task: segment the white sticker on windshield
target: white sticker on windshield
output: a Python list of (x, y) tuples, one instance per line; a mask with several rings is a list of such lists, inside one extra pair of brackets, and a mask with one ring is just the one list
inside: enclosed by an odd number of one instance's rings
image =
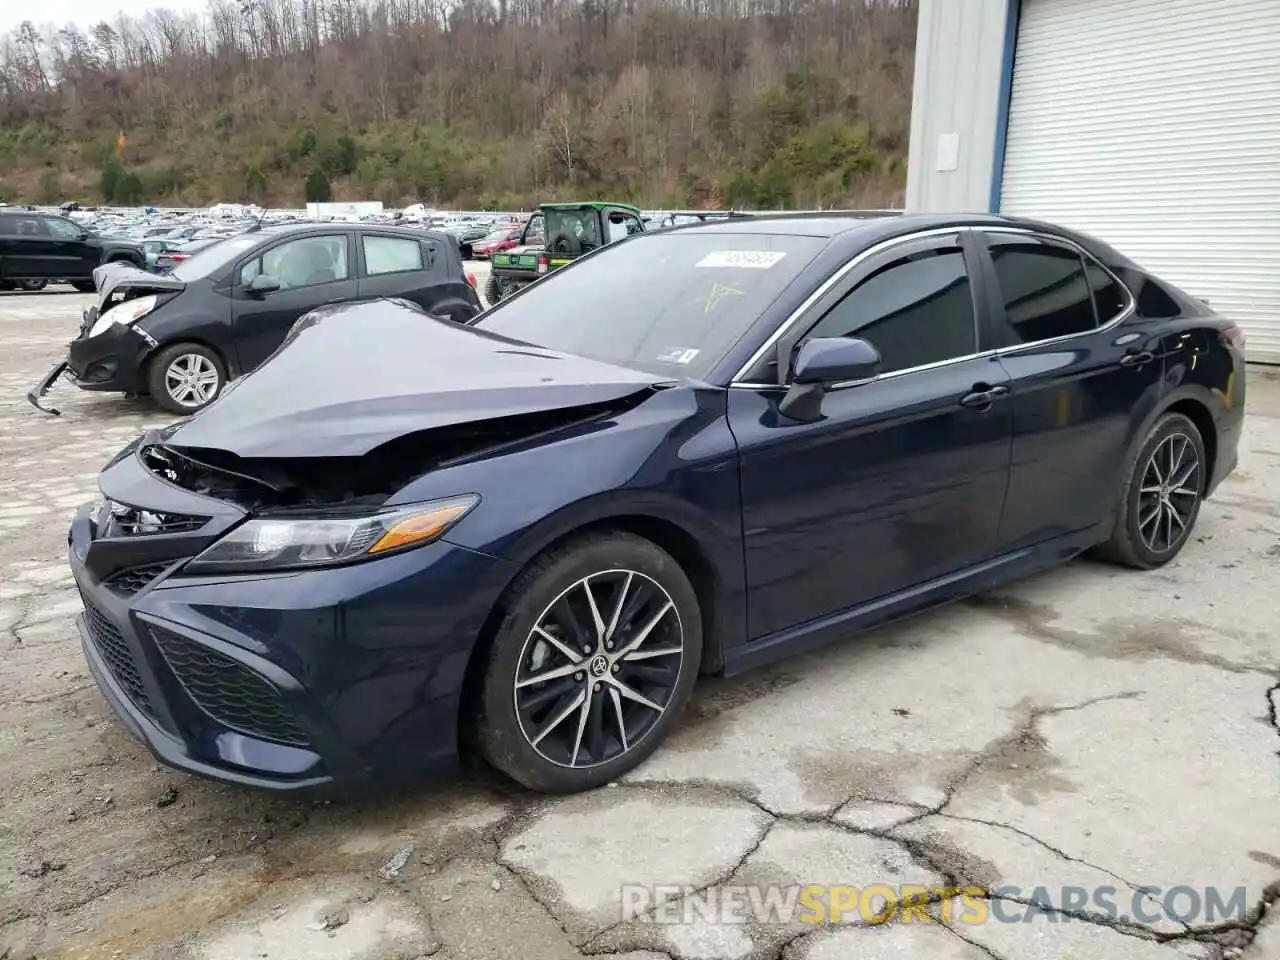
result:
[(657, 357), (658, 362), (686, 365), (692, 362), (701, 351), (693, 348), (673, 348), (665, 351)]
[(696, 267), (717, 268), (767, 269), (774, 266), (786, 256), (785, 252), (775, 251), (737, 250), (723, 250), (710, 253), (695, 265)]

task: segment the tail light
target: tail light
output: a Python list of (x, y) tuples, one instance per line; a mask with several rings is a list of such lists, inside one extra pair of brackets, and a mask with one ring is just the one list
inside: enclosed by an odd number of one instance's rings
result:
[(477, 286), (477, 282), (475, 274), (470, 272), (466, 272), (466, 277), (468, 284), (474, 288)]
[(549, 267), (550, 263), (548, 254), (544, 254), (540, 255), (537, 264), (537, 272), (540, 274), (544, 274), (549, 272)]
[(1237, 324), (1232, 324), (1220, 332), (1220, 339), (1223, 344), (1229, 348), (1233, 349), (1242, 354), (1245, 352), (1246, 337), (1242, 329)]
[(168, 259), (174, 262), (182, 262), (190, 258), (190, 254), (178, 253), (171, 253), (167, 255), (167, 259)]

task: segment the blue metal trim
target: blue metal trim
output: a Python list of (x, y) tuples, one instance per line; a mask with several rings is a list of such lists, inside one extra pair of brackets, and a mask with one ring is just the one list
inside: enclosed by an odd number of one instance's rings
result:
[(995, 147), (989, 198), (989, 213), (999, 213), (1001, 199), (1009, 116), (1012, 92), (1014, 66), (1019, 20), (1023, 0), (1007, 0), (1006, 19), (996, 131)]

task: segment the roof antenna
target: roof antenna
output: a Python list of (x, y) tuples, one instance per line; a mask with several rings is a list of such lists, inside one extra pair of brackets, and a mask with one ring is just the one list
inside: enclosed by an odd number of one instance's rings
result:
[(264, 207), (258, 218), (251, 227), (250, 226), (244, 233), (254, 233), (260, 231), (268, 209)]

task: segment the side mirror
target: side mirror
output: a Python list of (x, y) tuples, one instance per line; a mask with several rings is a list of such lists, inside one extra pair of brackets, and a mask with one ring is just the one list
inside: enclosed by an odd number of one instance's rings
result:
[(875, 347), (867, 341), (855, 338), (814, 338), (803, 343), (792, 366), (792, 385), (780, 405), (780, 413), (792, 419), (811, 422), (820, 419), (822, 400), (829, 387), (834, 384), (872, 379), (879, 375), (881, 359)]
[(280, 290), (281, 286), (278, 280), (272, 277), (264, 275), (258, 275), (249, 283), (246, 289), (249, 294), (256, 297), (262, 297), (266, 295)]

